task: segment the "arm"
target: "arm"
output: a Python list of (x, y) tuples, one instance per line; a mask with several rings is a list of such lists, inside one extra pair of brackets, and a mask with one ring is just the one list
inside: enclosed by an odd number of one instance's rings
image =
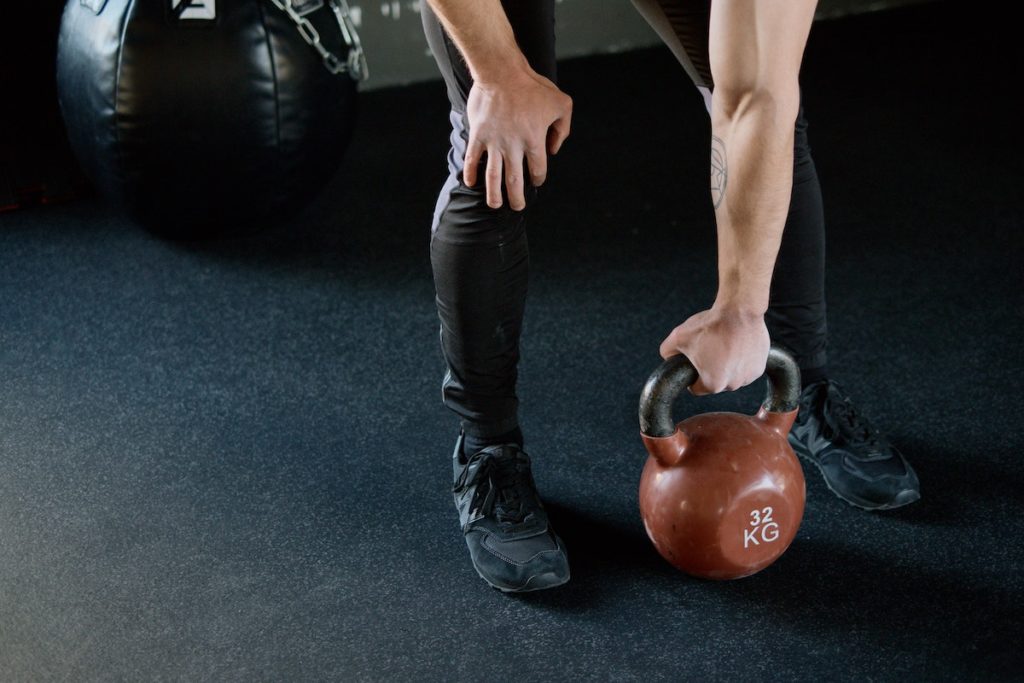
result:
[(533, 71), (519, 48), (499, 0), (428, 0), (467, 63), (474, 81), (467, 103), (469, 138), (462, 177), (468, 186), (476, 186), (482, 155), (487, 154), (485, 177), (488, 206), (499, 208), (502, 204), (502, 180), (507, 188), (510, 207), (516, 210), (525, 208), (523, 169), (525, 160), (532, 184), (537, 187), (545, 181), (547, 170), (547, 154), (555, 154), (569, 133), (572, 101), (551, 82)]
[(738, 388), (758, 378), (764, 372), (770, 339), (763, 319), (768, 307), (771, 278), (788, 211), (792, 186), (794, 127), (799, 104), (798, 72), (815, 7), (815, 0), (719, 0), (712, 4), (710, 28), (710, 59), (715, 85), (712, 100), (712, 193), (718, 231), (718, 292), (713, 307), (690, 318), (671, 333), (661, 345), (662, 356), (685, 353), (697, 368), (701, 378), (692, 388), (695, 393), (709, 393)]

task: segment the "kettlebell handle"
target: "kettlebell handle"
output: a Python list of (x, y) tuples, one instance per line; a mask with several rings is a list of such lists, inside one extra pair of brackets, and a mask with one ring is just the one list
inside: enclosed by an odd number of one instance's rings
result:
[[(698, 378), (697, 372), (690, 360), (681, 354), (664, 361), (649, 377), (642, 391), (639, 407), (639, 419), (642, 434), (652, 437), (671, 437), (676, 432), (676, 424), (672, 417), (673, 403), (682, 391), (690, 387)], [(790, 352), (780, 345), (773, 342), (769, 351), (765, 373), (768, 380), (768, 394), (762, 407), (765, 411), (779, 413), (789, 412), (797, 409), (801, 388), (801, 383), (799, 367)]]

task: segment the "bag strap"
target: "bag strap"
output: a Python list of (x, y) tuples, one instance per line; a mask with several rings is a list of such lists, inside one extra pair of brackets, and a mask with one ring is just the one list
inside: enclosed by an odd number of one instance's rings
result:
[[(366, 80), (369, 74), (365, 55), (346, 0), (327, 0), (338, 23), (344, 42), (349, 49), (347, 58), (343, 60), (325, 47), (321, 41), (320, 34), (311, 22), (305, 16), (323, 7), (323, 0), (317, 0), (312, 4), (307, 0), (270, 0), (274, 5), (286, 13), (296, 26), (301, 37), (319, 54), (324, 65), (332, 74), (346, 73), (357, 82)], [(183, 0), (184, 4), (193, 0)]]

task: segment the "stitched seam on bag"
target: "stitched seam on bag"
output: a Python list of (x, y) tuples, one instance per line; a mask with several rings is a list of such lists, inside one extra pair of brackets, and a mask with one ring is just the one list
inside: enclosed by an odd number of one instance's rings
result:
[(257, 3), (261, 17), (261, 21), (271, 70), (274, 98), (275, 120), (275, 130), (276, 146), (278, 154), (278, 163), (282, 162), (282, 152), (280, 116), (280, 100), (278, 86), (278, 76), (275, 58), (270, 39), (270, 29), (267, 22), (267, 17), (265, 7), (261, 1)]

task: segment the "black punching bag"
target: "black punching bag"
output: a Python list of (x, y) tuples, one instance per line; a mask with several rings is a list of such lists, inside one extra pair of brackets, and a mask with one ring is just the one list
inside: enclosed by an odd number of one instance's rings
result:
[(301, 36), (296, 21), (307, 20), (320, 36), (324, 47), (344, 64), (358, 46), (347, 45), (337, 0), (293, 0), (291, 15), (271, 0), (67, 0), (62, 22), (57, 67), (59, 99), (72, 145), (88, 175), (106, 195), (124, 204), (138, 221), (167, 236), (194, 238), (247, 231), (280, 217), (312, 197), (335, 172), (350, 138), (355, 114), (357, 74), (331, 73), (321, 55)]

